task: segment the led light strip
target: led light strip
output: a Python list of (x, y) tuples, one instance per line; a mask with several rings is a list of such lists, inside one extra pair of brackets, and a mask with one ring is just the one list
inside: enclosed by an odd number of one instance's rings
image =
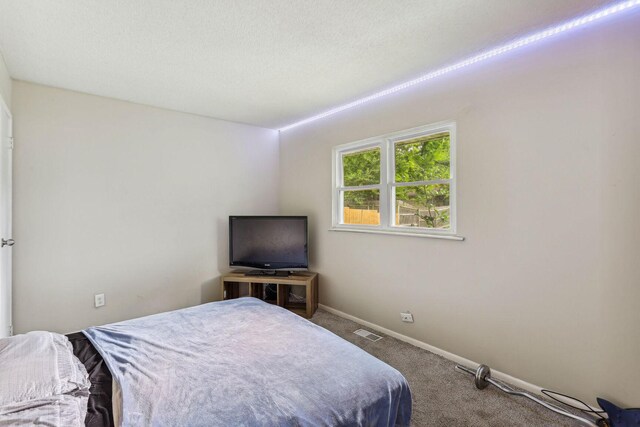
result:
[(640, 5), (640, 0), (627, 0), (564, 23), (516, 40), (463, 60), (453, 64), (433, 71), (414, 79), (387, 89), (334, 108), (280, 128), (279, 131), (284, 131), (324, 118), (388, 95), (459, 69), (523, 47), (547, 38), (581, 27), (598, 20), (630, 9)]

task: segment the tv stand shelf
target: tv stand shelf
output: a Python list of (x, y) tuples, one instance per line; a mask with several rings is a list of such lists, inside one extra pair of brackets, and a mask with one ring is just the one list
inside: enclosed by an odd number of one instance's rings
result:
[[(242, 296), (249, 296), (258, 298), (264, 301), (263, 294), (264, 285), (273, 284), (277, 285), (277, 300), (268, 302), (274, 303), (306, 318), (311, 318), (317, 309), (318, 303), (318, 274), (311, 272), (295, 272), (287, 277), (265, 276), (247, 276), (242, 272), (234, 272), (224, 275), (221, 279), (223, 294), (223, 300), (233, 299)], [(289, 301), (289, 291), (291, 286), (305, 286), (305, 303)], [(248, 284), (248, 292), (241, 293), (241, 284)]]

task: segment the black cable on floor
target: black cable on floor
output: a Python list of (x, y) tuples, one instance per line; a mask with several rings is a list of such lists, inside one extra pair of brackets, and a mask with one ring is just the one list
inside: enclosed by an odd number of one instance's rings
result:
[[(603, 410), (598, 411), (593, 409), (587, 404), (581, 400), (577, 398), (558, 392), (546, 389), (542, 389), (541, 391), (544, 395), (553, 400), (567, 407), (578, 410), (584, 413), (594, 414), (601, 420), (607, 420), (600, 414), (607, 413)], [(554, 396), (561, 396), (572, 400), (578, 402), (583, 405), (586, 409), (576, 406), (567, 403)]]

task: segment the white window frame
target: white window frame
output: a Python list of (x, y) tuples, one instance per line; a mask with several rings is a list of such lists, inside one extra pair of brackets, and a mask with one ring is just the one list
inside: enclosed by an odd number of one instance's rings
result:
[[(452, 120), (409, 129), (344, 144), (334, 147), (332, 151), (332, 230), (386, 234), (408, 235), (456, 240), (465, 239), (457, 234), (457, 197), (456, 162), (456, 124)], [(406, 183), (395, 183), (395, 143), (419, 137), (436, 134), (444, 132), (450, 133), (450, 179), (444, 179)], [(395, 225), (395, 218), (393, 214), (395, 210), (394, 201), (395, 188), (399, 186), (428, 185), (435, 184), (450, 184), (450, 229), (432, 229), (413, 227), (403, 227)], [(341, 192), (350, 190), (379, 190), (380, 196), (380, 225), (343, 224), (344, 207)], [(380, 183), (371, 185), (353, 186), (344, 186), (342, 156), (351, 153), (369, 150), (376, 148), (380, 148)]]

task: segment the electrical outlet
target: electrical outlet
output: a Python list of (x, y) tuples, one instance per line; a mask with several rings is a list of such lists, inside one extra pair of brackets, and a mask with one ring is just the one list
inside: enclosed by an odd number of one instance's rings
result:
[(95, 308), (101, 307), (105, 305), (105, 295), (103, 294), (95, 294), (94, 297)]
[(402, 322), (413, 323), (414, 321), (413, 316), (410, 312), (406, 311), (408, 312), (402, 312), (401, 314), (401, 318)]

